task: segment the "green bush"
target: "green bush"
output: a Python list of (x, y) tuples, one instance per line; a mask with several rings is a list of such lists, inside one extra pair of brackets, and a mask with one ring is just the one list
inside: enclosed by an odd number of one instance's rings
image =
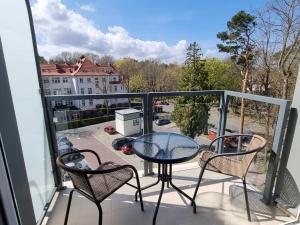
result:
[(66, 122), (61, 122), (55, 123), (55, 125), (56, 131), (60, 131), (68, 129), (72, 129), (87, 126), (92, 125), (109, 121), (113, 121), (115, 118), (115, 116), (113, 115), (106, 115), (108, 116), (103, 116), (90, 118), (77, 120), (74, 120)]

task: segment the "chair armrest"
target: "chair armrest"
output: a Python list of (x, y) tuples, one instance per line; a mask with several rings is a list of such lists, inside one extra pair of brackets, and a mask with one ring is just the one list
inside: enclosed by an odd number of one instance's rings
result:
[(223, 138), (236, 137), (253, 137), (253, 135), (251, 134), (233, 134), (229, 135), (223, 135), (219, 136), (213, 140), (210, 144), (208, 148), (208, 150), (211, 150), (212, 149), (212, 145), (218, 140)]
[(98, 154), (94, 151), (90, 149), (83, 149), (76, 152), (83, 153), (90, 153), (96, 157), (98, 164), (101, 165), (101, 160)]

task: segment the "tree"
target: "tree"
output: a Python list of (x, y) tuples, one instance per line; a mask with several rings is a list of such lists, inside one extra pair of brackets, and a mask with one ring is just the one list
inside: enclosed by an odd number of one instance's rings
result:
[[(175, 120), (176, 125), (180, 128), (181, 132), (186, 135), (193, 138), (198, 135), (200, 135), (207, 132), (208, 126), (209, 111), (209, 107), (206, 103), (210, 100), (203, 96), (194, 96), (190, 97), (179, 97), (176, 99), (174, 112), (173, 113)], [(208, 75), (205, 69), (204, 61), (200, 58), (202, 57), (201, 50), (196, 42), (194, 42), (187, 47), (187, 52), (183, 75), (179, 85), (179, 90), (184, 91), (196, 91), (209, 89), (208, 80)]]
[(92, 53), (86, 52), (88, 53), (83, 54), (85, 57), (86, 58), (94, 64), (97, 64), (99, 61), (100, 60), (99, 55)]
[(161, 76), (158, 77), (157, 82), (157, 90), (160, 91), (176, 91), (179, 84), (179, 82), (183, 74), (183, 69), (181, 66), (174, 64), (169, 64), (171, 65), (167, 65), (163, 66), (163, 70)]
[(146, 86), (144, 78), (142, 74), (137, 74), (133, 75), (129, 81), (129, 85), (131, 92), (144, 92), (146, 88)]
[[(227, 26), (228, 30), (223, 32), (218, 32), (217, 37), (226, 44), (218, 44), (217, 46), (220, 52), (224, 52), (230, 54), (231, 58), (240, 68), (241, 75), (243, 80), (242, 83), (242, 92), (245, 93), (247, 92), (247, 88), (249, 84), (249, 76), (251, 65), (253, 58), (253, 52), (255, 48), (255, 43), (252, 38), (255, 30), (256, 24), (255, 17), (243, 11), (239, 12), (233, 16), (231, 20), (227, 22)], [(245, 107), (244, 98), (241, 101), (241, 108), (240, 121), (239, 132), (243, 134), (244, 126), (244, 121)], [(239, 140), (239, 146), (241, 146), (241, 137)]]
[(134, 59), (127, 57), (114, 62), (116, 63), (114, 64), (119, 71), (121, 76), (122, 76), (122, 81), (129, 93), (131, 91), (130, 88), (130, 80), (132, 76), (139, 73), (139, 68), (138, 61)]
[(145, 78), (146, 83), (146, 87), (147, 91), (155, 92), (159, 90), (159, 82), (158, 84), (159, 79), (163, 74), (164, 67), (159, 60), (155, 59), (147, 59), (147, 60), (140, 62), (141, 70)]
[(48, 63), (46, 59), (42, 56), (39, 56), (39, 63), (42, 64), (47, 64)]
[(237, 75), (233, 68), (231, 64), (221, 60), (213, 58), (214, 59), (207, 59), (205, 62), (205, 68), (208, 73), (208, 79), (209, 85), (211, 89), (218, 90), (231, 90), (233, 91), (240, 90), (241, 85), (239, 84), (241, 83), (240, 79), (237, 79)]
[(300, 0), (274, 0), (269, 4), (267, 13), (264, 15), (271, 17), (270, 25), (273, 27), (274, 38), (276, 38), (276, 46), (277, 54), (275, 55), (277, 63), (277, 69), (281, 74), (283, 78), (282, 93), (282, 98), (287, 99), (289, 96), (290, 84), (290, 80), (293, 74), (293, 67), (298, 56), (299, 58), (300, 46)]
[(69, 64), (74, 64), (82, 54), (75, 52), (69, 52), (65, 51), (55, 56), (50, 58), (49, 62), (52, 63), (57, 63), (64, 64), (62, 63)]
[(105, 55), (101, 57), (100, 57), (99, 61), (97, 63), (100, 65), (109, 65), (114, 63), (114, 59), (113, 56), (109, 55)]

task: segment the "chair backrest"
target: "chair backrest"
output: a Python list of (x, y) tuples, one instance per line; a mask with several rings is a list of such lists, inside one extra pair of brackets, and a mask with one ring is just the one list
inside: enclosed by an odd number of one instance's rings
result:
[(244, 155), (244, 156), (241, 161), (242, 165), (242, 174), (245, 176), (249, 168), (249, 167), (257, 153), (263, 149), (265, 149), (264, 148), (266, 144), (266, 139), (258, 135), (253, 135), (249, 144), (247, 147), (246, 152), (251, 152), (251, 153)]
[(56, 161), (57, 165), (57, 166), (66, 171), (70, 178), (74, 187), (74, 188), (78, 189), (91, 196), (92, 197), (94, 197), (94, 194), (88, 179), (87, 171), (83, 169), (76, 168), (75, 166), (70, 166), (70, 164), (71, 164), (69, 159), (72, 155), (77, 154), (79, 154), (76, 152), (68, 152), (70, 153), (66, 153), (58, 157)]

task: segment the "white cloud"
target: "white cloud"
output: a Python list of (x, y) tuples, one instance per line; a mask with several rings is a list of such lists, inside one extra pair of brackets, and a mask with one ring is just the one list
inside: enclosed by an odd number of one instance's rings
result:
[(109, 27), (107, 33), (101, 31), (93, 21), (89, 20), (78, 13), (68, 8), (59, 0), (38, 0), (32, 6), (32, 10), (35, 27), (39, 42), (38, 45), (39, 53), (47, 58), (64, 51), (69, 51), (92, 52), (102, 55), (109, 54), (117, 58), (128, 56), (140, 59), (153, 58), (160, 59), (164, 62), (184, 62), (187, 45), (187, 40), (180, 40), (175, 45), (171, 46), (164, 42), (160, 41), (142, 40), (131, 36), (125, 28), (118, 26)]
[(82, 5), (80, 8), (81, 10), (90, 12), (94, 12), (95, 10), (95, 8), (90, 4), (85, 4), (87, 5)]

